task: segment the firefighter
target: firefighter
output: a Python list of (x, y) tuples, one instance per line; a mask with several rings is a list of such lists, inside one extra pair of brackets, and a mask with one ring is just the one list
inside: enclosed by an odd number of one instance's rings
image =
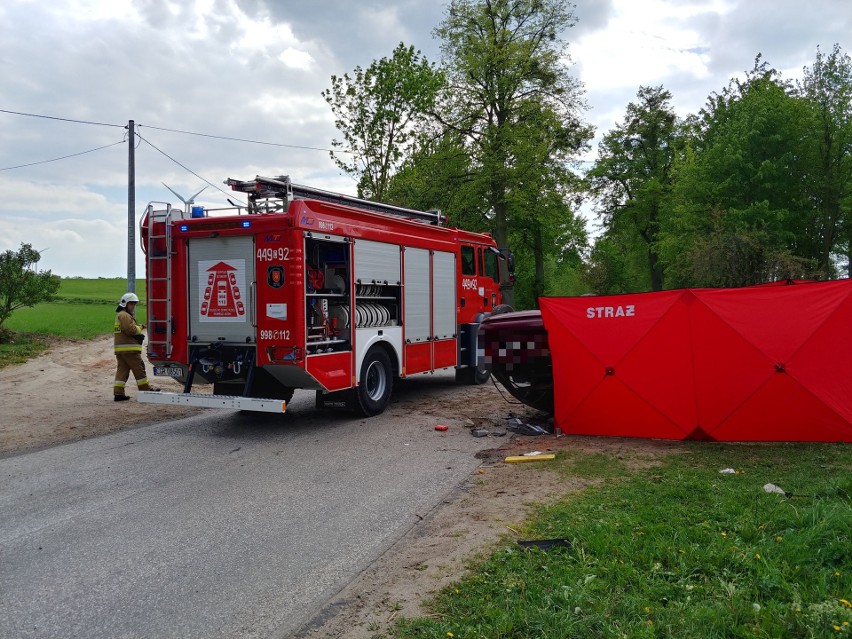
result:
[(137, 324), (134, 315), (136, 305), (140, 299), (134, 293), (128, 292), (122, 296), (117, 308), (114, 326), (114, 348), (117, 364), (114, 386), (114, 401), (124, 401), (130, 399), (125, 393), (125, 385), (132, 370), (139, 391), (159, 391), (160, 389), (151, 386), (147, 378), (141, 354), (142, 349), (144, 325)]

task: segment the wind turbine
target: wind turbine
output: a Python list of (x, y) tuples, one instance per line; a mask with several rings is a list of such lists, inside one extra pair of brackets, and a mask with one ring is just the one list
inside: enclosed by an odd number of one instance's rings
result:
[(191, 215), (191, 209), (195, 199), (198, 195), (208, 188), (207, 186), (204, 187), (199, 191), (186, 200), (179, 194), (165, 183), (162, 183), (165, 187), (183, 202), (185, 206), (185, 214)]

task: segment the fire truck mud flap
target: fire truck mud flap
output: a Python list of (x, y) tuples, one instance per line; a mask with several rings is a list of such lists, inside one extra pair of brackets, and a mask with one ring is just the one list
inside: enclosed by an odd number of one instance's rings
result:
[(229, 410), (241, 410), (261, 412), (285, 413), (287, 403), (279, 399), (263, 398), (256, 398), (237, 396), (215, 395), (204, 393), (175, 393), (140, 391), (137, 398), (140, 403), (187, 406), (206, 408), (215, 408)]

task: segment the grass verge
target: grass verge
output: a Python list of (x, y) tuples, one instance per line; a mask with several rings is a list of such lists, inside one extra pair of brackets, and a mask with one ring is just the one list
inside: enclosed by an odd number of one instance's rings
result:
[[(86, 340), (112, 333), (117, 302), (126, 290), (126, 279), (88, 279), (63, 279), (55, 301), (38, 304), (34, 307), (17, 309), (5, 323), (0, 333), (0, 367), (21, 363), (40, 354), (57, 339)], [(141, 299), (145, 300), (145, 280), (137, 280), (137, 293)], [(145, 305), (140, 305), (136, 312), (137, 321), (145, 323)]]
[(4, 331), (0, 340), (0, 369), (5, 366), (23, 363), (45, 351), (51, 344), (51, 339), (44, 335), (25, 333), (14, 333)]
[[(852, 448), (842, 445), (740, 444), (693, 445), (687, 454), (671, 456), (659, 467), (636, 471), (602, 466), (599, 459), (584, 461), (575, 453), (557, 458), (563, 471), (598, 478), (603, 483), (537, 512), (522, 532), (526, 539), (567, 539), (569, 548), (525, 549), (508, 539), (487, 560), (475, 567), (467, 578), (439, 594), (430, 605), (434, 615), (400, 622), (395, 631), (399, 638), (469, 639), (603, 637), (852, 637), (852, 500)], [(767, 493), (762, 487), (769, 482), (783, 488), (789, 495)], [(719, 474), (722, 468), (735, 468), (737, 474)]]

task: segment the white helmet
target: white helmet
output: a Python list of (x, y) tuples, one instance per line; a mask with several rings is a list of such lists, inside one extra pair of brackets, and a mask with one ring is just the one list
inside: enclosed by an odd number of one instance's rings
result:
[(127, 303), (132, 302), (139, 303), (139, 298), (135, 293), (129, 292), (122, 296), (119, 303), (119, 307), (124, 308), (126, 307)]

